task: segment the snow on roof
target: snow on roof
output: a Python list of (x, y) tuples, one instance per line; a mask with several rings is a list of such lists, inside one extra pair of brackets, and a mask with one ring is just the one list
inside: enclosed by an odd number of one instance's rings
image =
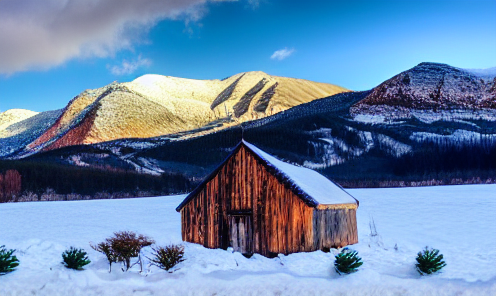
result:
[(322, 175), (310, 169), (293, 165), (282, 161), (272, 156), (253, 145), (243, 140), (244, 144), (261, 158), (267, 162), (267, 165), (271, 166), (297, 186), (308, 198), (312, 199), (312, 203), (325, 205), (358, 203), (357, 201), (343, 189)]

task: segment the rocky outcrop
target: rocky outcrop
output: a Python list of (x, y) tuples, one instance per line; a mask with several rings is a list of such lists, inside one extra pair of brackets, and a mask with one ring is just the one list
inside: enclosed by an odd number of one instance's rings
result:
[(276, 82), (262, 94), (261, 98), (258, 100), (254, 107), (254, 111), (259, 112), (263, 112), (264, 114), (269, 104), (271, 99), (274, 95), (276, 89), (278, 85), (278, 82)]
[(217, 106), (228, 100), (231, 96), (235, 88), (239, 81), (243, 78), (244, 74), (243, 74), (238, 78), (220, 93), (212, 103), (210, 109), (211, 107), (211, 110), (215, 109)]
[(264, 78), (261, 80), (247, 92), (245, 94), (234, 107), (233, 106), (235, 116), (238, 118), (247, 112), (249, 108), (251, 102), (255, 95), (262, 90), (267, 82), (268, 81)]
[(445, 64), (429, 63), (422, 63), (413, 68), (397, 75), (374, 88), (371, 94), (351, 108), (352, 115), (362, 114), (383, 115), (387, 116), (393, 109), (399, 110), (403, 113), (407, 110), (423, 110), (444, 111), (466, 109), (474, 110), (487, 109), (496, 109), (496, 77), (450, 66)]

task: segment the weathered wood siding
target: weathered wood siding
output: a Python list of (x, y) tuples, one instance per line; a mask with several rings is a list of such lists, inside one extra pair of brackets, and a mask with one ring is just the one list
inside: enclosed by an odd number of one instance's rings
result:
[(314, 209), (314, 217), (315, 249), (319, 250), (342, 247), (352, 244), (358, 243), (357, 225), (356, 216), (356, 209), (341, 208), (343, 209)]
[[(186, 241), (201, 244), (209, 248), (221, 248), (225, 249), (230, 246), (234, 246), (239, 249), (248, 250), (267, 256), (272, 256), (280, 253), (287, 254), (296, 252), (311, 251), (350, 244), (357, 242), (356, 223), (356, 209), (329, 209), (319, 210), (308, 205), (283, 184), (278, 181), (266, 168), (261, 161), (242, 145), (239, 151), (229, 158), (212, 179), (181, 209), (182, 229), (182, 239)], [(246, 226), (232, 225), (238, 221), (250, 221), (250, 239), (239, 239), (239, 231), (231, 231), (231, 227), (240, 227), (247, 230)], [(233, 219), (232, 216), (246, 216), (250, 219)], [(247, 242), (251, 245), (239, 247), (238, 244)], [(232, 243), (234, 234), (236, 243)]]
[(313, 208), (308, 206), (297, 196), (282, 184), (272, 175), (266, 171), (264, 166), (253, 156), (251, 152), (241, 147), (238, 153), (229, 159), (212, 180), (186, 205), (181, 210), (183, 240), (204, 245), (209, 248), (229, 248), (229, 217), (234, 214), (245, 213), (252, 215), (253, 231), (253, 245), (252, 250), (256, 253), (268, 256), (279, 253), (287, 254), (292, 252), (309, 251), (314, 250), (313, 223)]

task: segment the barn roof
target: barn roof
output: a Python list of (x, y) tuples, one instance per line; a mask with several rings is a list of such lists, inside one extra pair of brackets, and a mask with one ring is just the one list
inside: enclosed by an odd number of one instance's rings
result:
[(357, 200), (345, 191), (341, 187), (317, 172), (307, 168), (286, 163), (263, 151), (254, 145), (242, 140), (233, 151), (219, 167), (215, 170), (194, 190), (190, 193), (176, 209), (178, 211), (192, 199), (196, 196), (199, 191), (212, 179), (216, 176), (218, 171), (222, 168), (225, 162), (243, 146), (250, 150), (275, 177), (281, 182), (290, 187), (292, 191), (310, 206), (315, 207), (319, 205), (356, 204), (358, 204)]

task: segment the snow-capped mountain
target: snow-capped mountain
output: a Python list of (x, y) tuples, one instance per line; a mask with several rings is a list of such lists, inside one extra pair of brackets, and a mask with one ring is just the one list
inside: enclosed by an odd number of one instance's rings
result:
[[(15, 121), (10, 120), (12, 111), (0, 114), (0, 142), (2, 146), (0, 157), (22, 158), (41, 151), (46, 151), (68, 146), (97, 143), (125, 138), (148, 138), (188, 131), (206, 126), (213, 122), (218, 128), (231, 126), (246, 121), (271, 115), (302, 103), (342, 92), (347, 90), (338, 86), (299, 79), (272, 76), (262, 72), (245, 72), (220, 80), (196, 80), (157, 75), (145, 75), (127, 83), (114, 83), (98, 89), (84, 91), (71, 100), (51, 126), (29, 126), (37, 131), (43, 129), (42, 134), (24, 134), (24, 130), (14, 125)], [(8, 142), (9, 137), (23, 138), (18, 141)]]
[(389, 121), (415, 117), (423, 121), (433, 121), (443, 119), (463, 120), (467, 118), (493, 120), (496, 116), (496, 72), (493, 68), (485, 70), (467, 70), (453, 67), (445, 64), (429, 63), (422, 63), (417, 66), (399, 74), (377, 86), (365, 99), (354, 105), (351, 109), (351, 113), (356, 119), (366, 121)]

